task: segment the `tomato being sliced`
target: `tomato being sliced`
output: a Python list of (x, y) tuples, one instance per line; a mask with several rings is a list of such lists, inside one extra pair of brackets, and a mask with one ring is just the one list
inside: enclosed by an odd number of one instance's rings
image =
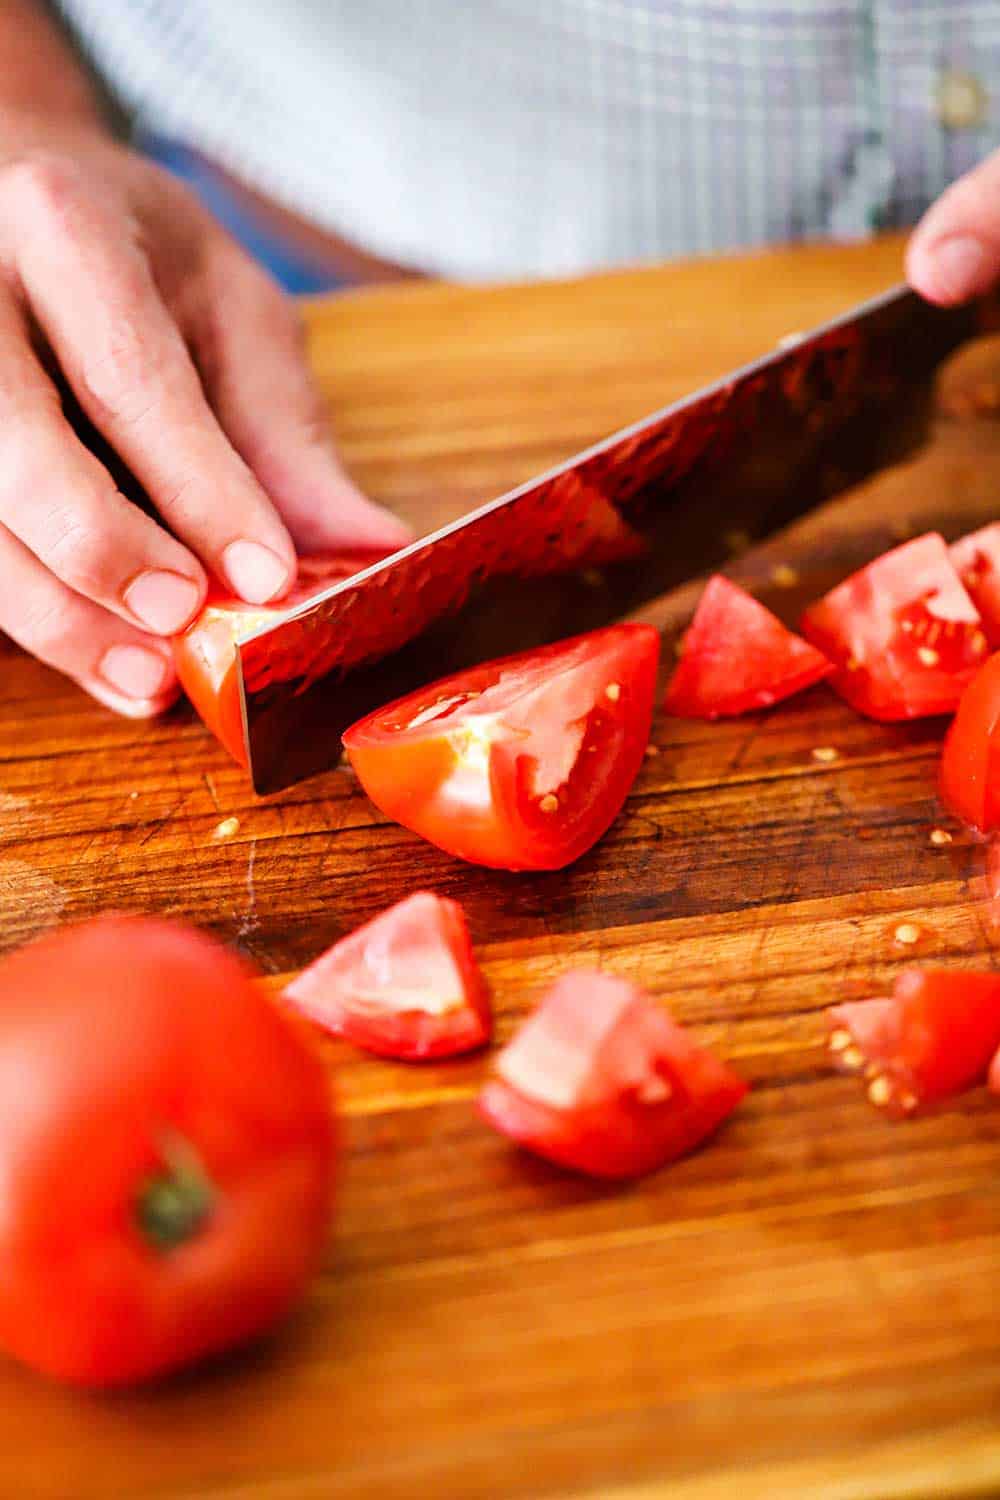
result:
[(353, 725), (344, 736), (344, 745), (366, 793), (383, 812), (451, 854), (478, 864), (515, 870), (561, 868), (584, 853), (606, 830), (621, 807), (641, 765), (651, 723), (659, 646), (658, 634), (650, 625), (617, 625), (474, 668), (439, 681), (393, 703)]
[(874, 719), (888, 721), (953, 712), (963, 689), (985, 657), (988, 646), (976, 608), (959, 579), (942, 538), (932, 532), (886, 553), (839, 585), (807, 611), (802, 620), (803, 634), (837, 665), (830, 684), (856, 709)]
[(289, 1309), (318, 1265), (329, 1222), (335, 1142), (325, 1073), (295, 1026), (272, 1006), (234, 955), (194, 930), (144, 918), (108, 917), (54, 933), (0, 963), (0, 1174), (4, 1186), (0, 1226), (0, 1346), (47, 1374), (93, 1386), (121, 1385), (161, 1374), (259, 1334)]
[(980, 614), (984, 631), (993, 648), (1000, 646), (1000, 523), (994, 523), (962, 538), (950, 547), (950, 556), (962, 582)]
[(491, 1017), (485, 984), (476, 964), (464, 915), (458, 903), (423, 891), (400, 902), (331, 947), (293, 981), (284, 992), (288, 1000), (320, 1026), (370, 1051), (407, 1060), (425, 1059), (461, 1053), (483, 1045), (490, 1038)]
[(941, 766), (941, 796), (948, 808), (977, 831), (987, 833), (1000, 827), (1000, 677), (1000, 652), (988, 659), (963, 694), (945, 742)]
[(832, 673), (832, 664), (814, 647), (787, 629), (782, 622), (757, 600), (719, 574), (708, 581), (684, 640), (681, 659), (670, 683), (664, 705), (668, 713), (680, 716), (712, 719), (765, 708), (817, 682)]
[(1000, 1043), (1000, 974), (908, 969), (898, 976), (891, 997), (848, 1003), (831, 1008), (829, 1045), (834, 1064), (843, 1071), (864, 1076), (870, 1101), (893, 1116), (902, 1116), (983, 1081)]
[(299, 558), (297, 580), (288, 594), (274, 605), (250, 605), (213, 587), (200, 614), (172, 644), (177, 673), (184, 690), (202, 720), (237, 761), (245, 767), (246, 759), (236, 663), (236, 642), (263, 625), (275, 621), (287, 610), (302, 603), (332, 583), (350, 577), (380, 559), (384, 553), (358, 552)]
[(748, 1086), (723, 1062), (697, 1044), (663, 1010), (629, 982), (602, 973), (580, 972), (560, 978), (497, 1060), (497, 1075), (482, 1091), (478, 1106), (489, 1123), (518, 1143), (560, 1165), (598, 1177), (629, 1178), (645, 1174), (689, 1152), (718, 1127), (744, 1097)]

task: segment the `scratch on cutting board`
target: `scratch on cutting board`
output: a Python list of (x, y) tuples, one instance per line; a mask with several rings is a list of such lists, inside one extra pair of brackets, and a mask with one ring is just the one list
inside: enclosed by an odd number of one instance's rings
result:
[(64, 888), (27, 862), (11, 858), (0, 858), (0, 941), (5, 947), (25, 941), (53, 925), (66, 905), (67, 894)]

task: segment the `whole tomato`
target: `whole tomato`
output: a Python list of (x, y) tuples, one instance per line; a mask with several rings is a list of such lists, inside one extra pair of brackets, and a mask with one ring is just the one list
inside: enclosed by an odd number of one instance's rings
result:
[(334, 1132), (324, 1070), (290, 1022), (273, 1008), (236, 957), (195, 931), (160, 921), (114, 916), (59, 931), (0, 962), (0, 1345), (30, 1365), (66, 1380), (105, 1387), (152, 1377), (253, 1337), (287, 1312), (317, 1267), (331, 1211)]

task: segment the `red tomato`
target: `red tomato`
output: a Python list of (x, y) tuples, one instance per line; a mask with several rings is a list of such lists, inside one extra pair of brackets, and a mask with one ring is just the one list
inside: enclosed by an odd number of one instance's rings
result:
[(898, 977), (891, 997), (843, 1004), (829, 1010), (831, 1056), (836, 1066), (846, 1072), (865, 1075), (870, 1101), (896, 1118), (983, 1081), (1000, 1041), (1000, 974), (908, 969)]
[(368, 796), (386, 814), (448, 852), (477, 864), (513, 869), (560, 869), (584, 853), (606, 830), (621, 807), (642, 762), (651, 722), (659, 646), (657, 631), (646, 625), (618, 625), (478, 667), (442, 680), (393, 703), (353, 725), (344, 736), (344, 746)]
[(984, 631), (992, 647), (1000, 646), (1000, 523), (993, 523), (961, 539), (950, 547), (950, 558), (981, 617)]
[(202, 719), (240, 765), (247, 765), (236, 661), (236, 643), (255, 630), (280, 618), (286, 611), (302, 603), (332, 583), (350, 577), (380, 559), (382, 553), (356, 553), (300, 558), (297, 580), (290, 592), (278, 604), (262, 606), (248, 604), (213, 587), (200, 614), (172, 644), (178, 677), (190, 701)]
[(946, 738), (941, 767), (941, 796), (948, 808), (976, 830), (985, 833), (1000, 827), (1000, 659), (999, 652), (985, 663), (963, 694), (953, 723)]
[(121, 1385), (160, 1374), (255, 1336), (285, 1314), (317, 1267), (330, 1215), (334, 1140), (324, 1073), (292, 1025), (267, 1002), (236, 958), (197, 932), (150, 919), (109, 917), (50, 935), (0, 963), (0, 1175), (4, 1184), (0, 1236), (0, 1346), (48, 1375), (95, 1386)]
[(832, 664), (815, 648), (791, 632), (758, 601), (719, 574), (709, 579), (683, 643), (683, 654), (669, 686), (665, 702), (666, 711), (677, 716), (713, 719), (765, 708), (821, 680), (833, 671)]
[(978, 614), (955, 571), (942, 537), (929, 533), (885, 554), (838, 586), (808, 610), (802, 620), (803, 633), (837, 665), (830, 683), (852, 706), (872, 718), (887, 721), (953, 712), (963, 689), (989, 650)]
[(285, 996), (308, 1017), (326, 1029), (376, 1053), (412, 1060), (444, 1056), (475, 1049), (490, 1039), (491, 1015), (484, 982), (475, 961), (464, 915), (458, 903), (424, 891), (401, 901), (327, 950), (286, 988)]
[(603, 1178), (628, 1178), (645, 1174), (694, 1149), (743, 1099), (748, 1087), (727, 1065), (699, 1046), (661, 1009), (630, 983), (601, 973), (575, 973), (560, 979), (497, 1060), (497, 1077), (486, 1085), (479, 1099), (480, 1110), (493, 1126), (525, 1147), (565, 1167)]

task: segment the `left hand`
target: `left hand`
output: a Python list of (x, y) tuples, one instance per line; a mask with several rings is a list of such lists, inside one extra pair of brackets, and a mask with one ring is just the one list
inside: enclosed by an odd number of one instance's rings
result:
[(995, 152), (949, 187), (926, 213), (911, 237), (906, 256), (907, 277), (914, 289), (932, 302), (947, 305), (963, 302), (990, 289), (1000, 278), (1000, 151)]

